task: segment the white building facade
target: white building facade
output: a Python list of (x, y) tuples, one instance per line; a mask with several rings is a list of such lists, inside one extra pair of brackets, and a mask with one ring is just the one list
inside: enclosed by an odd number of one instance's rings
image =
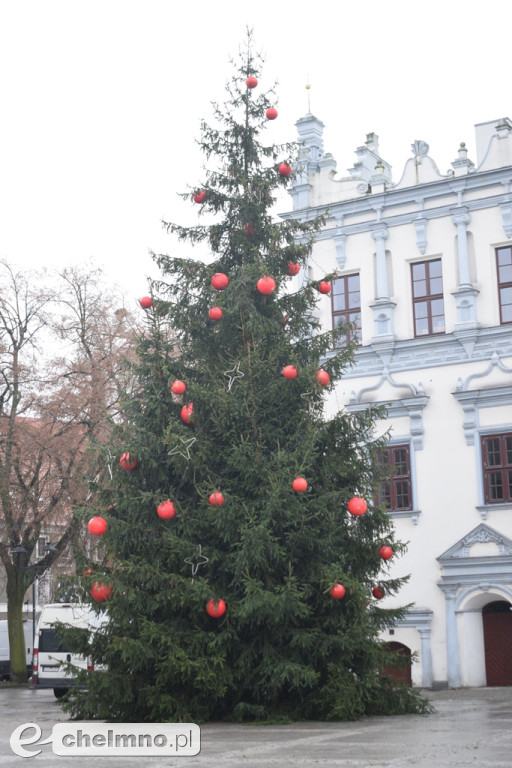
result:
[(348, 176), (339, 177), (333, 157), (323, 151), (323, 124), (310, 113), (296, 123), (303, 148), (292, 189), (293, 210), (283, 217), (307, 218), (324, 213), (327, 221), (317, 238), (306, 273), (297, 279), (318, 280), (337, 270), (331, 294), (320, 299), (319, 314), (325, 328), (352, 321), (358, 342), (354, 364), (328, 398), (328, 411), (364, 409), (370, 403), (387, 404), (388, 417), (378, 428), (390, 431), (390, 442), (384, 458), (393, 473), (383, 492), (400, 540), (408, 542), (407, 554), (390, 560), (389, 575), (411, 577), (398, 596), (384, 597), (383, 607), (415, 603), (403, 621), (385, 634), (385, 639), (417, 655), (412, 667), (412, 683), (423, 687), (512, 685), (512, 123), (506, 118), (476, 125), (477, 155), (474, 163), (462, 143), (449, 173), (440, 174), (423, 141), (415, 141), (399, 182), (393, 183), (389, 164), (379, 156), (378, 136), (369, 133)]

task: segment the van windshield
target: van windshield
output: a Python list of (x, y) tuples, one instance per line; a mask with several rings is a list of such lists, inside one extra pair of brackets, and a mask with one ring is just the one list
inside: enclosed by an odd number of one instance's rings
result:
[(54, 652), (67, 653), (69, 650), (60, 637), (54, 629), (43, 629), (40, 631), (39, 648), (39, 652)]

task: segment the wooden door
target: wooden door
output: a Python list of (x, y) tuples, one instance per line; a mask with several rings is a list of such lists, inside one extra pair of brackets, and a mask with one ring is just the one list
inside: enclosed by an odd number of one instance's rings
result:
[(484, 637), (486, 677), (488, 686), (512, 686), (512, 612), (510, 603), (503, 601), (496, 601), (483, 606), (482, 613)]
[(398, 654), (404, 657), (405, 662), (404, 666), (393, 664), (387, 664), (382, 670), (381, 674), (387, 677), (391, 677), (397, 680), (401, 680), (410, 686), (412, 684), (411, 671), (411, 649), (401, 643), (395, 641), (386, 643), (387, 650), (391, 653)]

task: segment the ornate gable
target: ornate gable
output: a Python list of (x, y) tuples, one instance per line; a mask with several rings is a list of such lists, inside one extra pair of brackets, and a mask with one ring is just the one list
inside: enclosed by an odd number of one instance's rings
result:
[(477, 543), (481, 544), (492, 543), (497, 545), (499, 549), (499, 555), (512, 555), (512, 541), (484, 523), (482, 523), (467, 534), (449, 549), (437, 558), (441, 565), (446, 565), (448, 561), (458, 558), (462, 558), (471, 557), (470, 551), (472, 546)]

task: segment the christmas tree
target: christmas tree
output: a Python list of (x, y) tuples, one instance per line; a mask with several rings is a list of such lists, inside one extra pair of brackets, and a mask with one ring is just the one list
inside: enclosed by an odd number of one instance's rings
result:
[[(141, 721), (352, 719), (370, 712), (420, 711), (423, 705), (416, 693), (378, 674), (389, 658), (377, 636), (382, 628), (393, 624), (400, 612), (382, 610), (378, 597), (399, 590), (400, 581), (387, 578), (386, 558), (401, 551), (387, 514), (371, 503), (377, 454), (384, 441), (373, 438), (376, 411), (323, 417), (324, 393), (341, 377), (354, 352), (349, 346), (332, 355), (338, 331), (321, 332), (314, 310), (333, 275), (319, 285), (302, 278), (313, 239), (323, 220), (279, 222), (271, 212), (277, 192), (288, 184), (297, 147), (263, 144), (268, 122), (277, 116), (273, 91), (261, 88), (261, 58), (252, 53), (250, 36), (227, 90), (230, 98), (222, 108), (215, 106), (216, 128), (203, 122), (201, 145), (209, 164), (201, 184), (186, 196), (207, 224), (188, 227), (166, 224), (169, 234), (207, 247), (213, 262), (155, 255), (163, 275), (141, 303), (147, 316), (146, 329), (139, 341), (138, 393), (125, 407), (125, 421), (108, 451), (118, 457), (89, 512), (108, 521), (103, 541), (109, 566), (90, 575), (95, 600), (107, 600), (109, 623), (92, 641), (93, 658), (107, 669), (88, 676), (87, 691), (72, 695), (65, 706), (76, 716)], [(92, 532), (100, 535), (105, 526), (95, 521)]]

